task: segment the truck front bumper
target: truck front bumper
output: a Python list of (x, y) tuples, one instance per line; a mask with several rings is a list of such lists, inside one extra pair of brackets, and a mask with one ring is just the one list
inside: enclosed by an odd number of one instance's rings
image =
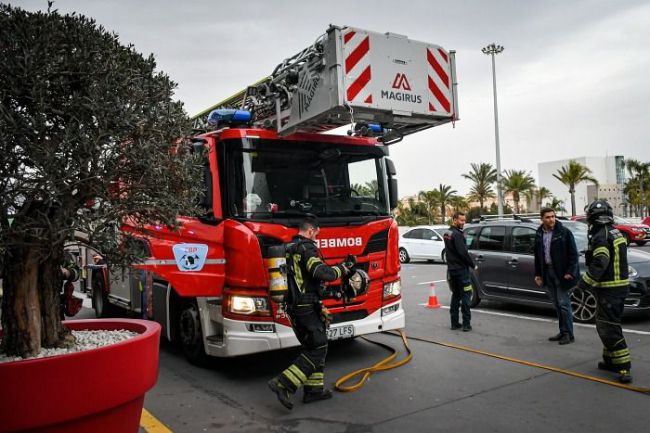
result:
[[(206, 341), (206, 351), (209, 355), (219, 357), (232, 357), (292, 347), (298, 346), (299, 343), (292, 328), (284, 325), (268, 322), (253, 322), (239, 321), (223, 318), (223, 339), (216, 344)], [(405, 328), (405, 313), (402, 307), (401, 298), (394, 302), (386, 305), (362, 319), (353, 321), (337, 323), (331, 327), (339, 327), (352, 326), (354, 331), (353, 336), (356, 336)]]

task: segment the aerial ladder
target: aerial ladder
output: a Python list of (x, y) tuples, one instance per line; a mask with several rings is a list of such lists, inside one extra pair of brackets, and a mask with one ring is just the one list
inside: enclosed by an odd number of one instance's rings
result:
[(385, 144), (395, 143), (407, 135), (429, 128), (458, 120), (458, 110), (455, 56), (455, 51), (448, 51), (438, 45), (411, 40), (405, 36), (393, 33), (379, 33), (346, 26), (341, 27), (332, 25), (314, 43), (278, 64), (270, 75), (250, 85), (245, 89), (199, 113), (193, 117), (195, 130), (206, 130), (210, 128), (208, 121), (209, 114), (216, 109), (235, 109), (251, 112), (251, 124), (256, 127), (275, 129), (281, 137), (297, 132), (324, 132), (347, 125), (352, 125), (348, 135), (375, 136)]

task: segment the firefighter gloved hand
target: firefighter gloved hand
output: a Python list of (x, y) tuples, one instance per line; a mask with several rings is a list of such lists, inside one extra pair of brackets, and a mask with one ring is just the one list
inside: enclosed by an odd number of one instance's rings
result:
[(329, 311), (326, 307), (322, 306), (321, 308), (320, 315), (327, 328), (330, 325), (332, 317)]

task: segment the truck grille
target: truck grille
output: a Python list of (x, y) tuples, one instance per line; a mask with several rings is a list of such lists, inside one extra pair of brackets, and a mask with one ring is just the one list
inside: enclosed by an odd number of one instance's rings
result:
[(366, 247), (363, 252), (361, 256), (365, 256), (370, 253), (385, 251), (387, 250), (387, 246), (389, 230), (387, 229), (382, 231), (378, 232), (371, 236), (367, 243)]
[(367, 310), (356, 310), (354, 311), (346, 311), (338, 313), (332, 315), (332, 324), (340, 323), (350, 321), (361, 320), (368, 316)]

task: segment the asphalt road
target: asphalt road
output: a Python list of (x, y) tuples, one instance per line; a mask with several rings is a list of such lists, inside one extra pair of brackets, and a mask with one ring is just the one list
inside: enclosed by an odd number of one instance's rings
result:
[[(297, 353), (291, 350), (227, 360), (217, 360), (208, 368), (198, 368), (187, 363), (177, 348), (164, 342), (161, 347), (159, 381), (146, 397), (145, 408), (174, 432), (396, 432), (549, 432), (646, 432), (650, 421), (650, 396), (574, 377), (418, 341), (410, 341), (415, 358), (404, 367), (373, 375), (364, 388), (354, 393), (336, 393), (332, 400), (304, 405), (297, 399), (293, 412), (283, 409), (265, 383), (289, 364)], [(449, 292), (445, 282), (436, 283), (438, 297), (443, 308), (430, 310), (423, 307), (429, 292), (429, 282), (443, 280), (447, 268), (442, 264), (412, 263), (403, 267), (403, 301), (407, 316), (406, 330), (409, 335), (458, 344), (516, 358), (554, 366), (598, 377), (612, 378), (596, 369), (602, 348), (592, 325), (576, 325), (576, 343), (564, 347), (548, 342), (547, 337), (558, 332), (554, 311), (484, 301), (473, 313), (473, 331), (467, 333), (449, 330)], [(331, 383), (348, 372), (371, 365), (387, 355), (385, 350), (360, 339), (337, 342), (331, 345), (326, 366), (326, 382)], [(632, 351), (635, 385), (650, 387), (650, 318), (625, 320), (626, 337)], [(374, 335), (373, 339), (388, 343), (404, 352), (400, 339), (386, 335)]]

